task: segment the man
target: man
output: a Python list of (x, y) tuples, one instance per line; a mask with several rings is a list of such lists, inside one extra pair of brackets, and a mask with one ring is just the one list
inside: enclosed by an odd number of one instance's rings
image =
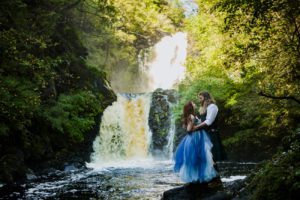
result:
[[(226, 159), (226, 155), (223, 147), (221, 141), (218, 128), (218, 108), (213, 98), (210, 94), (210, 93), (204, 91), (199, 93), (198, 96), (201, 106), (199, 112), (200, 113), (199, 117), (201, 121), (201, 123), (193, 127), (193, 130), (202, 129), (206, 130), (207, 131), (213, 145), (212, 149), (213, 159), (215, 163), (214, 166), (217, 171), (219, 171), (217, 165), (216, 161), (221, 161)], [(220, 177), (217, 177), (216, 179), (212, 181), (218, 184), (221, 184)]]

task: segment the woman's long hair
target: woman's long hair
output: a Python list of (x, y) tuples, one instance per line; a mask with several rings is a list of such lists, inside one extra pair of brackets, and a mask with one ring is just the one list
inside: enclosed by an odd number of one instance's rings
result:
[(210, 104), (215, 103), (215, 101), (211, 94), (210, 93), (206, 91), (203, 91), (198, 93), (198, 97), (201, 96), (205, 97), (204, 98), (204, 100), (199, 110), (200, 114), (202, 114), (206, 112), (207, 108)]
[(188, 122), (189, 118), (190, 115), (192, 115), (190, 114), (195, 115), (195, 111), (194, 104), (192, 101), (187, 102), (184, 106), (183, 111), (183, 126), (186, 127), (187, 127)]

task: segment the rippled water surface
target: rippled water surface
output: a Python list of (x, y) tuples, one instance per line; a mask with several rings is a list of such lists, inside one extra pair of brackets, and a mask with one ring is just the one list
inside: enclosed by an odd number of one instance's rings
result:
[[(128, 199), (132, 200), (137, 199), (145, 199), (152, 200), (161, 198), (164, 191), (182, 185), (177, 175), (173, 173), (172, 169), (173, 165), (171, 161), (136, 160), (122, 163), (120, 162), (107, 164), (103, 166), (92, 166), (96, 169), (71, 170), (63, 172), (57, 171), (50, 173), (46, 176), (42, 176), (33, 182), (21, 185), (14, 188), (9, 188), (4, 196), (0, 197), (0, 199), (87, 199)], [(225, 162), (219, 164), (222, 180), (225, 186), (239, 179), (244, 179), (249, 172), (254, 167), (255, 163), (235, 163)], [(1, 187), (6, 187), (2, 185)]]

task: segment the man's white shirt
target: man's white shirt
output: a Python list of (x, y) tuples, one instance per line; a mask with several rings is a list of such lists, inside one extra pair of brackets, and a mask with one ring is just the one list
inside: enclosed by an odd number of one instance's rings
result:
[(207, 107), (207, 111), (206, 120), (204, 122), (208, 125), (206, 126), (210, 126), (214, 121), (216, 117), (218, 112), (218, 108), (217, 105), (213, 104), (211, 104)]

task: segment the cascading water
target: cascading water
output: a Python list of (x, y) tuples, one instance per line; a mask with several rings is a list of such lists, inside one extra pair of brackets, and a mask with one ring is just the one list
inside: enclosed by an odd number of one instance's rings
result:
[(183, 65), (185, 61), (186, 57), (187, 45), (187, 37), (186, 33), (178, 32), (172, 36), (168, 36), (164, 37), (161, 41), (154, 46), (154, 59), (149, 62), (145, 64), (147, 66), (148, 72), (150, 78), (150, 82), (149, 86), (152, 90), (152, 91), (158, 88), (166, 89), (170, 89), (184, 78), (185, 67)]
[(175, 127), (176, 129), (175, 123), (175, 119), (172, 115), (171, 118), (171, 124), (169, 130), (169, 132), (167, 138), (168, 143), (167, 144), (164, 148), (164, 152), (166, 152), (169, 159), (170, 158), (171, 158), (173, 154), (174, 139), (175, 133)]
[[(144, 88), (147, 84), (146, 94), (117, 94), (117, 102), (115, 102), (104, 111), (101, 123), (99, 136), (97, 136), (93, 146), (94, 151), (91, 156), (91, 162), (86, 165), (94, 168), (98, 166), (113, 162), (121, 162), (125, 160), (132, 160), (136, 158), (147, 158), (151, 157), (149, 149), (151, 145), (151, 132), (148, 125), (148, 120), (151, 101), (151, 93), (148, 91), (153, 91), (158, 88), (170, 89), (183, 78), (184, 72), (183, 62), (185, 61), (187, 41), (185, 33), (177, 33), (172, 36), (166, 36), (152, 48), (153, 52), (151, 54), (153, 59), (147, 62), (140, 62), (141, 73), (148, 75), (147, 82), (141, 80), (141, 84), (145, 84), (140, 88)], [(166, 155), (170, 156), (174, 134), (174, 124), (170, 129), (168, 136), (168, 143), (164, 149)]]
[(93, 143), (94, 152), (91, 156), (91, 162), (88, 166), (94, 166), (107, 164), (107, 162), (127, 160), (139, 158), (146, 158), (148, 155), (149, 146), (151, 138), (151, 133), (148, 126), (148, 120), (151, 97), (151, 94), (141, 94), (137, 95), (129, 94), (117, 94), (117, 101), (115, 102), (104, 111), (100, 128), (100, 134)]

